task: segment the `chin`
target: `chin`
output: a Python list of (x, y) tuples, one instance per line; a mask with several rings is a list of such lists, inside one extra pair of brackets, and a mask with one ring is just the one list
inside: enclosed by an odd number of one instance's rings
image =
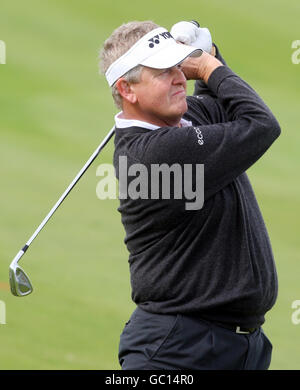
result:
[(185, 100), (185, 104), (183, 104), (180, 111), (180, 115), (182, 116), (188, 111), (188, 107), (186, 102)]

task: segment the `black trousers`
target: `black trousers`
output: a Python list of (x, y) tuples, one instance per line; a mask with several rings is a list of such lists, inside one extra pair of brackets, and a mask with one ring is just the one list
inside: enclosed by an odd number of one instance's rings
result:
[(178, 369), (197, 370), (267, 370), (270, 364), (272, 349), (272, 345), (261, 328), (250, 334), (239, 334), (193, 315), (165, 315), (149, 313), (137, 307), (125, 327), (120, 337), (119, 356), (119, 361), (123, 370), (174, 370)]

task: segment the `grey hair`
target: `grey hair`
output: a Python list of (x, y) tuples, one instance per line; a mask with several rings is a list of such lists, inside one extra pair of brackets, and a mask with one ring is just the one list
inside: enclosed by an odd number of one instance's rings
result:
[[(149, 32), (159, 27), (158, 25), (151, 21), (140, 22), (134, 21), (122, 25), (114, 31), (109, 38), (105, 41), (100, 53), (100, 73), (105, 74), (110, 65), (126, 52), (140, 39)], [(123, 76), (128, 83), (139, 83), (141, 72), (143, 67), (139, 65), (129, 71)], [(119, 109), (122, 109), (122, 99), (114, 83), (111, 88), (114, 101), (116, 105)]]

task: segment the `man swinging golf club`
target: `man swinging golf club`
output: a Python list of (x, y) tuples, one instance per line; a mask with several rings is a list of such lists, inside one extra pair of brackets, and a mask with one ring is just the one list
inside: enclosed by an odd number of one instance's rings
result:
[[(126, 233), (125, 242), (128, 248), (133, 301), (138, 305), (120, 336), (119, 359), (122, 369), (267, 369), (270, 363), (272, 346), (261, 327), (265, 320), (264, 315), (274, 305), (277, 294), (277, 276), (268, 234), (253, 191), (245, 171), (261, 157), (280, 134), (280, 128), (272, 113), (253, 89), (224, 64), (215, 45), (211, 45), (209, 32), (201, 28), (194, 22), (183, 22), (173, 27), (171, 35), (166, 29), (151, 22), (131, 22), (117, 28), (104, 44), (101, 54), (101, 65), (112, 92), (115, 103), (122, 110), (116, 117), (114, 165), (119, 173), (119, 157), (127, 157), (128, 168), (137, 162), (149, 168), (154, 164), (178, 165), (183, 168), (185, 164), (204, 164), (204, 203), (201, 209), (186, 210), (186, 198), (121, 198), (119, 210)], [(202, 95), (186, 97), (186, 79), (196, 80), (196, 88)], [(190, 178), (195, 187), (197, 178), (194, 174)], [(149, 181), (150, 190), (156, 184)]]

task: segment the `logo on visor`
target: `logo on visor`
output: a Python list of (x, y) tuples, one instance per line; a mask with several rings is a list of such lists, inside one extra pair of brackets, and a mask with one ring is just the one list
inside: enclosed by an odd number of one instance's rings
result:
[(161, 33), (148, 40), (150, 42), (149, 45), (150, 48), (153, 48), (155, 45), (160, 43), (160, 36), (164, 38), (165, 39), (173, 38), (170, 32), (165, 32)]

